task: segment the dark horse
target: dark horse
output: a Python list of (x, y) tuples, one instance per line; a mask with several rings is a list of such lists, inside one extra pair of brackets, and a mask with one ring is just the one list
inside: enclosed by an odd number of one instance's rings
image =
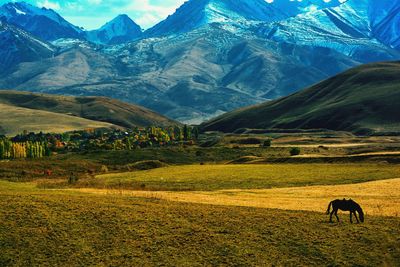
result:
[[(339, 221), (339, 217), (338, 217), (337, 213), (339, 209), (343, 211), (350, 211), (350, 222), (353, 223), (352, 217), (353, 213), (357, 221), (358, 224), (360, 219), (361, 222), (364, 222), (364, 214), (362, 209), (359, 204), (352, 200), (345, 200), (347, 199), (340, 200), (338, 199), (331, 202), (330, 203), (328, 207), (327, 214), (330, 214), (330, 221), (332, 224), (332, 216), (335, 215), (337, 219), (337, 221)], [(356, 212), (358, 212), (359, 216), (359, 220), (358, 218)], [(333, 208), (331, 213), (330, 211), (331, 207)]]

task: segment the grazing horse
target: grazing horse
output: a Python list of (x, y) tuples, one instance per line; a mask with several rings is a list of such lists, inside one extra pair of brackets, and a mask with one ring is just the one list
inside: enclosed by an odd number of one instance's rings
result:
[[(352, 200), (345, 200), (347, 199), (340, 200), (338, 199), (331, 202), (330, 203), (328, 207), (327, 214), (330, 214), (330, 221), (332, 224), (332, 216), (335, 215), (337, 219), (337, 221), (339, 221), (339, 217), (338, 217), (337, 213), (339, 209), (343, 211), (350, 211), (350, 222), (353, 223), (352, 217), (353, 213), (357, 221), (359, 224), (359, 220), (356, 213), (357, 211), (361, 222), (364, 222), (364, 213), (362, 209), (359, 204)], [(332, 206), (332, 212), (330, 212)]]

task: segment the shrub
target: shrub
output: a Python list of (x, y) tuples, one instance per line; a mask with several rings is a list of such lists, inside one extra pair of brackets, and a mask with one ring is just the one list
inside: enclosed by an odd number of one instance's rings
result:
[(300, 148), (296, 147), (292, 148), (291, 148), (290, 152), (291, 156), (293, 156), (300, 155), (301, 151)]
[(272, 143), (272, 140), (270, 139), (266, 140), (263, 142), (263, 147), (271, 147)]
[(160, 168), (168, 166), (168, 165), (158, 160), (146, 160), (144, 161), (140, 161), (132, 164), (128, 164), (126, 167), (129, 169), (142, 170), (148, 170), (153, 169)]
[(244, 139), (238, 140), (238, 143), (240, 144), (249, 145), (260, 144), (263, 142), (260, 139), (256, 138), (248, 138)]
[(212, 137), (210, 138), (209, 138), (203, 142), (198, 145), (201, 147), (206, 148), (213, 147), (220, 143), (221, 139), (222, 138), (216, 137)]
[(204, 151), (198, 150), (197, 150), (195, 154), (197, 157), (201, 157), (206, 156), (206, 153)]
[(78, 182), (79, 178), (79, 177), (72, 173), (71, 174), (68, 179), (68, 184), (73, 185), (71, 184), (76, 184)]

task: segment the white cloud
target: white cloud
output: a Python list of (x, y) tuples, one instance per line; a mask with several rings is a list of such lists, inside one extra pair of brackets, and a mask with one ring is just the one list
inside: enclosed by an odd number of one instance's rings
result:
[(178, 7), (185, 1), (177, 1), (175, 5), (171, 5), (165, 6), (158, 4), (153, 4), (151, 0), (134, 0), (130, 2), (130, 3), (115, 10), (119, 13), (133, 13), (137, 14), (134, 19), (138, 24), (145, 28), (147, 28), (166, 18), (169, 15), (173, 14)]
[(53, 2), (47, 1), (49, 0), (46, 0), (42, 1), (38, 1), (37, 4), (39, 7), (44, 7), (50, 9), (56, 10), (60, 10), (61, 8), (59, 4), (60, 3)]
[(68, 9), (74, 11), (83, 11), (85, 10), (84, 6), (81, 5), (73, 2), (69, 2), (71, 3), (68, 3), (64, 6)]
[(136, 18), (135, 21), (138, 25), (142, 26), (143, 25), (147, 27), (150, 25), (154, 25), (158, 23), (160, 21), (160, 17), (154, 15), (150, 13), (146, 13), (141, 16)]

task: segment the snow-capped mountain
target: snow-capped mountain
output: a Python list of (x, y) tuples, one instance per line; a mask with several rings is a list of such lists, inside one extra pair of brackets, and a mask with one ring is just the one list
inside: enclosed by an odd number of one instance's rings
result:
[(308, 12), (326, 8), (333, 7), (340, 5), (343, 1), (336, 0), (332, 0), (328, 2), (327, 2), (323, 0), (300, 0), (302, 1), (294, 0), (275, 0), (270, 4), (272, 5), (276, 8), (282, 11), (287, 17), (291, 17), (295, 16), (299, 14), (306, 13)]
[(335, 6), (341, 3), (337, 0), (333, 0), (328, 3), (321, 0), (293, 1), (289, 0), (276, 0), (270, 3), (264, 0), (189, 0), (176, 10), (174, 14), (145, 32), (146, 36), (164, 36), (170, 34), (175, 34), (190, 31), (206, 24), (215, 23), (232, 24), (235, 31), (237, 27), (244, 27), (253, 21), (263, 21), (268, 22), (279, 21), (298, 14), (307, 12), (311, 9), (317, 9)]
[(142, 28), (133, 21), (126, 15), (119, 15), (111, 21), (107, 23), (98, 30), (90, 31), (86, 32), (86, 39), (94, 43), (107, 44), (117, 44), (124, 43), (135, 40), (141, 37), (142, 33)]
[(0, 7), (0, 17), (3, 17), (8, 23), (13, 24), (38, 37), (44, 40), (51, 41), (61, 38), (75, 38), (77, 39), (82, 38), (82, 30), (67, 21), (51, 9), (39, 8), (26, 3), (27, 2), (10, 2)]
[(398, 58), (398, 52), (394, 50), (390, 52), (390, 48), (398, 48), (400, 43), (400, 24), (398, 23), (400, 19), (400, 0), (389, 1), (367, 0), (363, 1), (355, 0), (350, 0), (337, 7), (330, 8), (308, 12), (289, 19), (269, 24), (264, 24), (256, 30), (265, 38), (270, 39), (280, 43), (284, 42), (294, 44), (328, 48), (333, 49), (360, 62), (370, 62), (382, 60), (393, 60)]
[(149, 36), (159, 36), (187, 32), (204, 25), (215, 22), (224, 23), (233, 23), (237, 24), (246, 23), (250, 21), (273, 21), (285, 18), (285, 14), (263, 0), (190, 0), (185, 3), (172, 15), (152, 28), (146, 31), (145, 34)]
[(16, 27), (8, 24), (0, 20), (0, 77), (13, 71), (13, 67), (22, 62), (31, 62), (40, 60), (51, 57), (56, 53), (56, 48), (53, 46)]

